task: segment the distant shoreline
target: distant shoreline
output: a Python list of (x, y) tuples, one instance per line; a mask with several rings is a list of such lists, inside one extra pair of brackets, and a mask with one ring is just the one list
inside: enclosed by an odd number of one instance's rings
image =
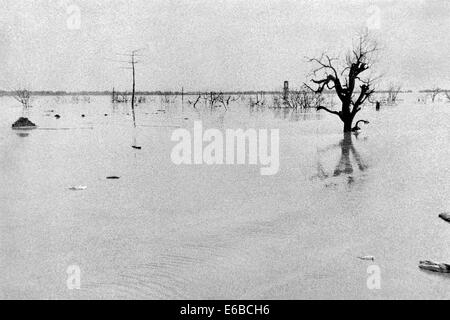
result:
[[(254, 95), (258, 94), (275, 95), (282, 95), (284, 91), (227, 91), (207, 90), (202, 91), (192, 91), (188, 92), (170, 91), (137, 91), (135, 94), (139, 96), (159, 96), (163, 95), (178, 96), (184, 95), (185, 96), (189, 96), (213, 92), (222, 93), (226, 95)], [(111, 91), (77, 91), (73, 92), (61, 91), (31, 91), (31, 95), (36, 96), (112, 96), (113, 92)], [(0, 96), (14, 96), (16, 92), (12, 91), (0, 91)], [(116, 94), (127, 95), (131, 95), (131, 92), (127, 91), (115, 91)], [(415, 93), (413, 90), (406, 90), (404, 91), (400, 91), (400, 93)], [(431, 92), (431, 90), (421, 90), (416, 92), (419, 93), (424, 93)], [(376, 93), (387, 93), (390, 91), (384, 90), (376, 91)], [(323, 94), (335, 94), (331, 91), (324, 91)], [(291, 92), (298, 92), (295, 90), (291, 90)], [(443, 90), (440, 92), (445, 92), (448, 90)]]

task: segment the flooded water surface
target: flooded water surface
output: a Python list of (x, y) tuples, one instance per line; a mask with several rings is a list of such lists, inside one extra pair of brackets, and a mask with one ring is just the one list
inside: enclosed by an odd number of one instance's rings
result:
[[(450, 278), (418, 269), (419, 260), (450, 262), (450, 226), (438, 218), (439, 213), (450, 210), (450, 104), (418, 104), (415, 95), (405, 95), (398, 106), (383, 107), (378, 113), (370, 105), (358, 116), (371, 122), (358, 135), (344, 136), (337, 116), (316, 111), (298, 112), (282, 108), (249, 108), (247, 97), (233, 103), (228, 109), (195, 108), (179, 98), (168, 103), (153, 95), (136, 108), (137, 126), (135, 130), (128, 105), (110, 103), (110, 97), (95, 96), (76, 101), (70, 97), (38, 97), (28, 117), (40, 127), (30, 132), (11, 130), (11, 125), (23, 112), (9, 96), (0, 98), (2, 113), (0, 121), (0, 238), (0, 298), (77, 299), (87, 298), (164, 299), (344, 299), (450, 298)], [(169, 157), (175, 144), (170, 139), (176, 128), (192, 130), (195, 120), (201, 120), (204, 127), (225, 130), (229, 128), (264, 128), (280, 130), (280, 168), (275, 176), (262, 176), (258, 165), (174, 165)], [(80, 269), (80, 290), (68, 289), (71, 265)], [(379, 271), (379, 289), (370, 286), (374, 269)], [(85, 190), (68, 190), (74, 186), (86, 186)], [(375, 261), (357, 259), (371, 255)]]

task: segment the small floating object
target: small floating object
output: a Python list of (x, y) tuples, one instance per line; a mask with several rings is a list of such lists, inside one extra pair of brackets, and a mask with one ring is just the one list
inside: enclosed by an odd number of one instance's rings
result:
[(83, 118), (86, 116), (83, 114), (80, 116)]
[(109, 115), (108, 114), (104, 114), (105, 117)]
[(443, 212), (445, 213), (442, 213), (438, 216), (445, 221), (450, 222), (450, 212)]
[(375, 261), (375, 257), (374, 256), (370, 256), (370, 255), (368, 256), (362, 256), (358, 257), (358, 259), (366, 261)]
[(450, 273), (450, 264), (440, 263), (433, 262), (433, 261), (426, 260), (424, 261), (420, 261), (419, 268), (425, 270), (442, 273)]
[(73, 186), (68, 188), (70, 189), (68, 190), (77, 191), (82, 191), (87, 189), (87, 186)]
[(54, 116), (56, 119), (60, 119), (61, 117), (61, 116), (57, 114)]
[(121, 178), (117, 176), (109, 176), (107, 177), (105, 178), (107, 179), (112, 180), (116, 180)]
[(133, 144), (132, 148), (139, 150), (143, 149), (142, 148), (141, 146), (134, 146)]

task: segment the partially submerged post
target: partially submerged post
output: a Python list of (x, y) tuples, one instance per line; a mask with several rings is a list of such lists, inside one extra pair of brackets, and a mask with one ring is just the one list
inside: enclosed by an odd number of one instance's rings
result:
[(135, 100), (135, 66), (136, 62), (135, 59), (135, 55), (136, 51), (133, 51), (132, 54), (132, 62), (131, 60), (132, 68), (132, 77), (133, 81), (132, 86), (132, 96), (131, 103), (133, 118), (134, 127), (136, 127), (135, 108), (134, 110), (135, 104), (134, 106)]
[(287, 101), (289, 94), (289, 83), (288, 81), (284, 81), (283, 97), (283, 100), (286, 101)]
[(181, 94), (181, 98), (182, 102), (181, 100), (182, 104), (181, 102), (182, 114), (184, 111), (184, 87), (182, 87)]

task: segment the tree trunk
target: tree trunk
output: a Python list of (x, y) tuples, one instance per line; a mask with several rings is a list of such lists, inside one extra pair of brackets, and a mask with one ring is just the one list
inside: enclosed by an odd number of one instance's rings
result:
[(350, 118), (343, 119), (344, 124), (344, 128), (343, 132), (346, 133), (351, 132), (352, 130), (352, 126), (353, 118), (349, 117)]

